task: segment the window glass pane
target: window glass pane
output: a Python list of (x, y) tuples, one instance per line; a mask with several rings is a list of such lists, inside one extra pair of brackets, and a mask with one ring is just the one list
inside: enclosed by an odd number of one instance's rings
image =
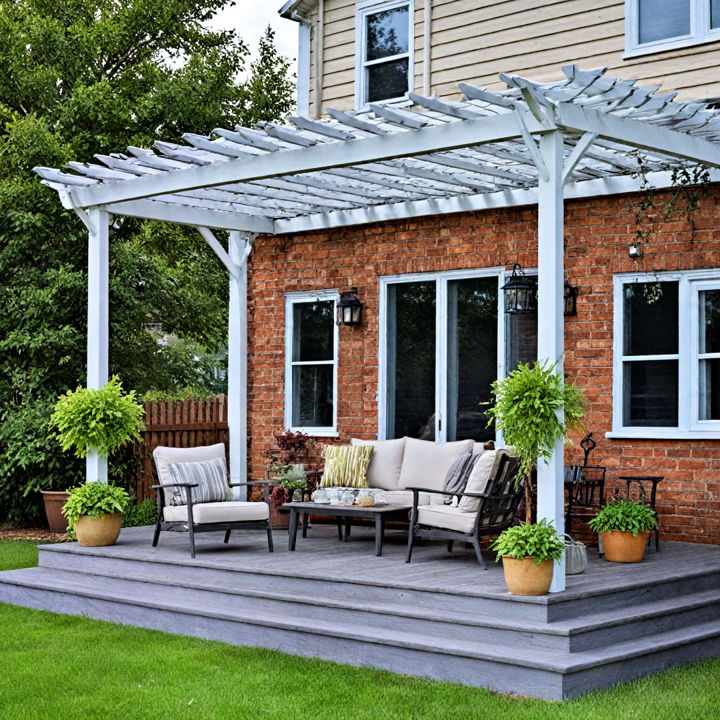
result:
[(700, 360), (700, 420), (720, 420), (720, 358)]
[(304, 362), (322, 360), (333, 360), (334, 350), (334, 301), (318, 301), (317, 302), (297, 303), (293, 304), (293, 337), (292, 360)]
[(537, 360), (537, 311), (517, 314), (505, 314), (506, 330), (506, 374), (510, 373), (521, 364), (527, 364)]
[(366, 61), (374, 60), (408, 52), (408, 38), (409, 28), (408, 7), (402, 7), (371, 14), (366, 17)]
[(446, 437), (448, 441), (467, 439), (482, 440), (495, 439), (494, 429), (487, 427), (487, 417), (481, 403), (489, 401), (491, 396), (490, 387), (492, 382), (497, 379), (497, 325), (498, 285), (497, 278), (474, 278), (448, 282), (448, 366), (447, 371), (448, 403)]
[(638, 0), (639, 44), (648, 43), (683, 36), (690, 34), (690, 12), (691, 0)]
[(711, 28), (715, 29), (720, 28), (720, 0), (711, 0), (711, 23), (710, 21)]
[(707, 290), (699, 292), (700, 344), (699, 353), (713, 353), (720, 352), (720, 290)]
[(436, 282), (390, 284), (388, 291), (387, 416), (387, 438), (397, 438), (405, 436), (430, 440), (435, 439), (435, 365), (436, 343)]
[(292, 426), (297, 427), (333, 427), (333, 365), (303, 365), (292, 367), (293, 381)]
[(409, 62), (407, 58), (374, 65), (366, 67), (367, 77), (367, 103), (404, 96), (408, 91), (408, 74)]
[(624, 285), (624, 356), (668, 354), (676, 354), (678, 350), (678, 282), (651, 282)]
[(678, 427), (678, 360), (663, 360), (661, 361), (636, 361), (624, 363), (624, 371), (623, 424), (627, 427)]

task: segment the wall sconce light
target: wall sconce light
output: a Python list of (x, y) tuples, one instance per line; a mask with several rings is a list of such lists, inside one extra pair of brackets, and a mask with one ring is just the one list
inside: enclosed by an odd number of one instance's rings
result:
[(639, 241), (635, 241), (629, 245), (628, 252), (629, 257), (635, 259), (642, 257), (643, 253), (642, 246)]
[(578, 294), (578, 287), (571, 284), (567, 281), (565, 281), (564, 290), (564, 316), (575, 316), (577, 313), (576, 303)]
[(352, 288), (348, 291), (341, 292), (339, 300), (336, 307), (336, 322), (338, 326), (355, 326), (361, 324), (362, 316), (362, 304), (357, 297), (357, 288)]
[(520, 314), (534, 311), (536, 307), (536, 284), (533, 279), (526, 277), (522, 267), (519, 263), (515, 263), (510, 277), (502, 288), (505, 300), (505, 313), (512, 314)]

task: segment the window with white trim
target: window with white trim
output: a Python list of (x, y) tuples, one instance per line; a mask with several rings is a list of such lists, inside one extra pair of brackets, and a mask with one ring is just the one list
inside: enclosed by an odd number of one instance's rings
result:
[(615, 278), (615, 380), (613, 433), (639, 437), (703, 436), (708, 433), (720, 434), (720, 271), (691, 271), (657, 276), (620, 276)]
[(286, 295), (286, 323), (285, 346), (286, 370), (285, 393), (285, 425), (294, 430), (299, 430), (314, 435), (331, 435), (336, 433), (338, 335), (335, 319), (337, 292), (329, 291), (317, 293), (295, 293)]
[(633, 55), (672, 49), (720, 39), (720, 0), (626, 0), (626, 54)]
[(383, 2), (371, 1), (358, 4), (356, 16), (356, 107), (361, 108), (368, 103), (403, 97), (411, 90), (412, 64), (411, 50), (412, 42), (412, 3), (405, 0)]

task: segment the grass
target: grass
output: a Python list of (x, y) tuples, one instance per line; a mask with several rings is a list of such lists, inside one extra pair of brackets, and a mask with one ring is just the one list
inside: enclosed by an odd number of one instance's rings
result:
[[(487, 691), (285, 655), (278, 652), (244, 648), (111, 624), (82, 617), (66, 616), (0, 604), (0, 656), (3, 661), (0, 676), (0, 718), (11, 720), (44, 720), (53, 716), (109, 720), (246, 720), (293, 720), (300, 717), (315, 720), (482, 720), (486, 718), (521, 720), (682, 720), (695, 717), (716, 718), (720, 701), (720, 660), (707, 661), (562, 703), (499, 696)], [(38, 551), (30, 541), (0, 541), (0, 569), (36, 564)]]

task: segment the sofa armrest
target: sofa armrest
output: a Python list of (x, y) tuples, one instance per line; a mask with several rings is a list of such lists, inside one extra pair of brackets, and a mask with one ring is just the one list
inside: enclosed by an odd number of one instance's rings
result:
[(152, 485), (150, 489), (159, 489), (179, 487), (197, 487), (199, 483), (174, 483), (170, 484), (164, 484)]

